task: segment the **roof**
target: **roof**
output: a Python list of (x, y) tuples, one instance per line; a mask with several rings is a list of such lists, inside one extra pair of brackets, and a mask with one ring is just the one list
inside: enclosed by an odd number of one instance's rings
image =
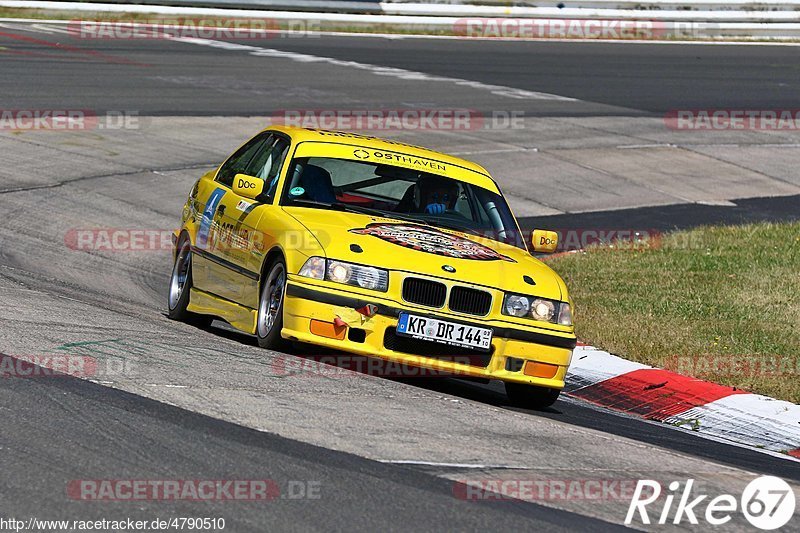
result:
[(337, 142), (379, 150), (388, 150), (391, 146), (396, 151), (409, 155), (423, 158), (436, 160), (463, 168), (481, 174), (494, 184), (494, 182), (486, 169), (476, 163), (457, 157), (425, 148), (387, 139), (351, 132), (307, 128), (292, 126), (276, 125), (266, 129), (284, 132), (297, 142), (309, 141), (324, 142)]

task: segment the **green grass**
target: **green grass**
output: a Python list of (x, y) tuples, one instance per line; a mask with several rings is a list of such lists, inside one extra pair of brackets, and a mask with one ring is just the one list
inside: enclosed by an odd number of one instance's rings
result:
[(645, 244), (589, 247), (586, 251), (552, 258), (548, 263), (564, 277), (576, 305), (576, 327), (579, 338), (583, 341), (633, 360), (690, 374), (697, 377), (800, 403), (800, 223), (761, 223), (741, 226), (712, 226), (666, 234)]

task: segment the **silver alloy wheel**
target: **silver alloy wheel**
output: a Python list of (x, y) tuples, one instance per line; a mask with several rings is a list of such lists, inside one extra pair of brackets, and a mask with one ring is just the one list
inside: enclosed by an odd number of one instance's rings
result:
[(284, 294), (284, 290), (286, 282), (286, 274), (284, 266), (280, 263), (276, 263), (272, 268), (266, 281), (262, 287), (262, 292), (259, 306), (257, 328), (259, 337), (266, 338), (272, 330), (277, 320)]
[(191, 249), (189, 241), (185, 241), (178, 254), (173, 270), (170, 283), (169, 298), (170, 311), (176, 308), (186, 286), (190, 271), (191, 259)]

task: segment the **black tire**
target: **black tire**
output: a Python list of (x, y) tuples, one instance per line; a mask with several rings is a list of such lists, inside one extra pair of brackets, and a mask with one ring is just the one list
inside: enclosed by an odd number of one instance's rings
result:
[(191, 241), (184, 235), (178, 246), (173, 267), (168, 294), (168, 318), (192, 324), (201, 327), (206, 327), (210, 325), (213, 319), (211, 316), (198, 314), (187, 311), (190, 297), (190, 290), (192, 286), (192, 262)]
[(281, 257), (272, 262), (265, 272), (260, 290), (259, 305), (257, 316), (257, 322), (256, 333), (258, 345), (263, 348), (275, 350), (280, 350), (288, 347), (288, 343), (281, 337), (281, 331), (283, 324), (283, 312), (285, 296), (287, 275), (285, 263)]
[(555, 389), (539, 386), (507, 382), (505, 384), (506, 393), (509, 399), (514, 406), (530, 409), (544, 409), (554, 405), (560, 394), (560, 389)]

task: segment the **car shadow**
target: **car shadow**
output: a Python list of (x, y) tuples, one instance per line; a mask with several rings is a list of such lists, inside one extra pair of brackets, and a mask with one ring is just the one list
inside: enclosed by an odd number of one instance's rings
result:
[[(433, 392), (451, 395), (459, 398), (515, 411), (536, 414), (561, 414), (557, 402), (554, 406), (537, 411), (514, 406), (508, 399), (501, 382), (494, 380), (485, 383), (461, 377), (455, 377), (451, 374), (416, 376), (401, 375), (403, 371), (414, 368), (403, 365), (388, 365), (383, 359), (351, 354), (307, 344), (293, 343), (290, 348), (279, 353), (303, 359), (315, 365), (324, 365), (331, 368), (336, 368), (397, 382)], [(259, 346), (255, 336), (236, 330), (223, 321), (215, 320), (211, 326), (202, 329), (218, 336), (250, 346)], [(325, 371), (324, 366), (319, 366), (318, 371), (323, 374), (333, 374)]]

